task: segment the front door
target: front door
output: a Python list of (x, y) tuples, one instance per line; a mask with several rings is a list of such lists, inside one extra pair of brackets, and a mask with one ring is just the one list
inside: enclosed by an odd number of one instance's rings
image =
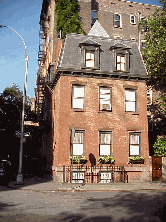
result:
[(162, 157), (160, 156), (152, 156), (152, 181), (162, 180)]

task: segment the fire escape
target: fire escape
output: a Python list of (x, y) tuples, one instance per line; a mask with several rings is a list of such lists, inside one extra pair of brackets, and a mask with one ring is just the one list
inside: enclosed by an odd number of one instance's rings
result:
[(44, 118), (43, 114), (44, 109), (44, 105), (45, 87), (45, 77), (43, 75), (43, 69), (45, 64), (46, 56), (46, 51), (43, 50), (43, 39), (45, 39), (45, 34), (43, 30), (42, 26), (40, 26), (39, 37), (39, 44), (38, 59), (38, 63), (39, 67), (37, 77), (37, 96), (36, 94), (37, 107), (38, 119), (40, 120)]

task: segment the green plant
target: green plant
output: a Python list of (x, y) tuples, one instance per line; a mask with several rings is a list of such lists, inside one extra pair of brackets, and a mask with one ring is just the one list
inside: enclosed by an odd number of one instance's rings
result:
[[(79, 164), (81, 160), (83, 160), (88, 161), (86, 157), (82, 155), (83, 156), (73, 156), (73, 162), (75, 162)], [(72, 156), (69, 157), (70, 161), (72, 161)]]
[(129, 159), (129, 161), (132, 160), (144, 160), (144, 158), (140, 156), (135, 156), (133, 157), (129, 157), (128, 161)]
[(158, 140), (154, 143), (153, 148), (154, 146), (154, 156), (159, 156), (166, 157), (166, 138), (162, 138), (164, 139), (156, 139)]
[(114, 159), (112, 156), (104, 155), (106, 156), (101, 156), (98, 158), (98, 162), (101, 163), (114, 163), (115, 160)]

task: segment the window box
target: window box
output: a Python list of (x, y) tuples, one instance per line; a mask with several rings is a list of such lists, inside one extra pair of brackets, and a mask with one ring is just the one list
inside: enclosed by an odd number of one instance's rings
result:
[(134, 157), (129, 157), (129, 163), (136, 164), (144, 164), (144, 158), (141, 157), (141, 156), (138, 156)]
[(115, 162), (114, 158), (111, 156), (101, 156), (98, 158), (98, 162), (104, 164), (114, 164)]
[[(86, 157), (84, 156), (73, 156), (73, 164), (86, 164), (88, 161)], [(69, 158), (72, 164), (72, 157), (70, 156)]]

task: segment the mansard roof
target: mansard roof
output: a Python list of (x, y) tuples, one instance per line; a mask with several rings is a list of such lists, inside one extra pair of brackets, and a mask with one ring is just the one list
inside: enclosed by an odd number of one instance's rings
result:
[[(97, 75), (95, 76), (100, 76), (103, 74), (111, 76), (117, 75), (122, 76), (124, 75), (133, 78), (144, 79), (148, 78), (145, 66), (141, 55), (139, 51), (137, 42), (129, 40), (115, 39), (101, 37), (91, 36), (80, 34), (68, 34), (65, 39), (61, 55), (59, 61), (58, 71), (67, 71), (72, 72), (89, 73)], [(99, 57), (100, 64), (99, 69), (91, 69), (81, 68), (84, 60), (81, 46), (79, 45), (85, 43), (90, 43), (94, 44), (95, 49), (95, 44), (100, 46), (99, 53), (100, 59)], [(122, 47), (129, 50), (126, 51), (129, 51), (130, 63), (129, 72), (122, 72), (114, 71), (115, 58), (114, 57), (114, 50), (111, 50), (111, 48)]]

